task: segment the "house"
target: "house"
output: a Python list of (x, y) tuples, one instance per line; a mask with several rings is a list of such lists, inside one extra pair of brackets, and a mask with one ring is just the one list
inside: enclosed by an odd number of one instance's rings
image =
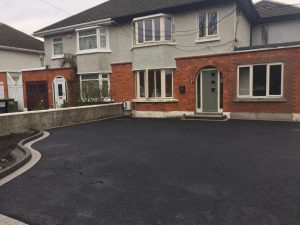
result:
[[(232, 118), (251, 119), (300, 120), (300, 82), (298, 73), (300, 56), (300, 9), (295, 6), (264, 0), (255, 5), (249, 0), (149, 0), (145, 1), (137, 0), (111, 0), (42, 29), (33, 33), (38, 37), (43, 37), (45, 41), (45, 62), (48, 70), (54, 70), (52, 77), (57, 76), (67, 68), (60, 69), (67, 57), (76, 63), (76, 74), (72, 74), (80, 80), (81, 96), (92, 87), (104, 89), (114, 101), (132, 101), (132, 114), (137, 117), (166, 117), (201, 114), (206, 113), (219, 115), (223, 114)], [(36, 77), (42, 76), (43, 71), (39, 71)]]
[(18, 101), (19, 107), (22, 110), (24, 106), (23, 101), (23, 95), (22, 80), (21, 71), (25, 69), (34, 68), (42, 68), (44, 61), (44, 45), (42, 41), (38, 40), (7, 25), (3, 23), (0, 23), (0, 99), (5, 98), (12, 98)]

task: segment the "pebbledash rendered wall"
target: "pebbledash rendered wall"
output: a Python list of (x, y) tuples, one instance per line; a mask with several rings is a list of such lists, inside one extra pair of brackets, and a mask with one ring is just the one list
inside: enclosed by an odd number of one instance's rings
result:
[[(285, 120), (287, 121), (300, 120), (300, 48), (284, 48), (286, 49), (262, 50), (258, 51), (240, 52), (207, 56), (200, 56), (181, 58), (176, 58), (176, 69), (174, 70), (173, 83), (174, 88), (173, 93), (173, 100), (166, 102), (154, 102), (150, 100), (147, 102), (140, 102), (135, 100), (135, 85), (134, 76), (131, 63), (117, 64), (112, 64), (111, 87), (113, 95), (115, 101), (133, 100), (133, 116), (160, 117), (182, 115), (188, 113), (194, 113), (196, 108), (196, 87), (195, 82), (197, 76), (202, 69), (213, 67), (220, 70), (224, 83), (223, 102), (223, 111), (232, 118), (241, 119)], [(265, 63), (284, 63), (284, 89), (283, 98), (279, 99), (265, 99), (261, 100), (255, 99), (237, 99), (237, 67), (240, 65), (263, 64)], [(186, 86), (186, 93), (180, 95), (179, 90), (180, 85)]]
[(122, 103), (114, 103), (112, 104), (100, 105), (69, 108), (26, 112), (20, 113), (0, 114), (0, 136), (4, 136), (13, 133), (20, 133), (28, 131), (31, 129), (39, 130), (43, 130), (57, 127), (70, 125), (103, 119), (108, 118), (112, 118), (124, 116), (122, 107)]

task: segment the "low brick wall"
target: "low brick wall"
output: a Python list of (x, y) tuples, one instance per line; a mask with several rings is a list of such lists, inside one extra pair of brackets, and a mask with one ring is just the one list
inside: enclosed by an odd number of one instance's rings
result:
[(122, 103), (114, 103), (112, 104), (101, 105), (91, 106), (87, 106), (70, 108), (36, 111), (18, 113), (2, 114), (0, 116), (0, 136), (4, 136), (13, 133), (22, 133), (27, 131), (31, 129), (42, 130), (63, 126), (92, 121), (102, 119), (104, 118), (119, 117), (123, 116)]

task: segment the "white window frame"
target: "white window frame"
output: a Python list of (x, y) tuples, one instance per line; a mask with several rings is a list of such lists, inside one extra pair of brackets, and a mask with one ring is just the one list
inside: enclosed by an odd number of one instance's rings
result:
[[(219, 10), (215, 9), (212, 9), (208, 10), (202, 11), (197, 14), (197, 26), (198, 32), (196, 32), (197, 37), (196, 38), (196, 42), (216, 41), (220, 40), (220, 35), (219, 29), (220, 25), (219, 20)], [(208, 35), (208, 13), (212, 13), (210, 12), (216, 12), (217, 14), (217, 34)], [(205, 29), (205, 36), (201, 37), (200, 36), (200, 26), (199, 28), (200, 20), (200, 14), (201, 14), (204, 13), (205, 15), (206, 20)]]
[[(241, 65), (237, 67), (237, 97), (240, 98), (256, 98), (254, 99), (261, 98), (282, 98), (284, 95), (284, 64), (282, 63), (269, 63), (265, 64), (259, 64), (245, 65)], [(266, 66), (266, 96), (253, 96), (253, 67), (256, 66)], [(270, 95), (270, 66), (277, 66), (275, 65), (280, 65), (281, 67), (281, 95)], [(239, 90), (240, 69), (240, 68), (249, 68), (249, 94), (247, 95), (240, 95)]]
[[(135, 40), (133, 41), (134, 45), (145, 45), (153, 43), (160, 43), (164, 42), (169, 43), (173, 43), (174, 41), (173, 35), (174, 27), (174, 17), (170, 15), (166, 14), (156, 14), (154, 15), (136, 18), (133, 21), (134, 33), (133, 37), (134, 35)], [(146, 41), (145, 21), (149, 19), (153, 20), (152, 21), (152, 40)], [(165, 37), (165, 18), (171, 18), (171, 40), (166, 40)], [(160, 40), (155, 40), (155, 18), (160, 18)], [(138, 24), (141, 20), (143, 23), (143, 42), (141, 43), (138, 42), (139, 35)]]
[[(96, 26), (98, 27), (92, 27), (80, 29), (77, 29), (76, 32), (77, 51), (77, 54), (84, 54), (98, 52), (111, 52), (109, 44), (109, 28), (107, 27), (100, 27)], [(81, 37), (79, 36), (79, 32), (83, 31), (87, 31), (90, 30), (96, 30), (96, 34), (85, 36), (82, 37), (96, 36), (96, 41), (97, 47), (93, 49), (88, 49), (80, 50), (80, 46), (79, 41)], [(106, 46), (105, 48), (101, 48), (101, 45), (100, 40), (101, 36), (106, 36)], [(105, 29), (106, 31), (106, 33), (105, 34), (100, 32), (100, 29)]]
[[(110, 74), (108, 73), (87, 73), (85, 74), (80, 74), (80, 96), (82, 101), (84, 100), (82, 94), (82, 82), (94, 81), (98, 81), (99, 83), (99, 88), (101, 89), (103, 84), (101, 83), (104, 81), (108, 81), (108, 96), (110, 92)], [(87, 75), (98, 75), (98, 78), (92, 79), (81, 79), (83, 78), (81, 77)], [(111, 101), (111, 97), (109, 95), (108, 97), (104, 97), (104, 102), (108, 102)], [(103, 75), (107, 75), (107, 78), (103, 78)]]
[[(63, 36), (55, 36), (57, 37), (53, 37), (52, 40), (52, 59), (56, 59), (65, 57), (64, 56), (64, 53), (62, 54), (55, 55), (54, 46), (56, 44), (62, 44), (62, 51), (64, 52)], [(57, 42), (53, 41), (56, 39), (59, 39), (60, 37), (61, 41)]]
[[(136, 98), (139, 99), (173, 99), (174, 93), (174, 69), (172, 68), (165, 68), (163, 69), (151, 69), (139, 70), (135, 72), (136, 82)], [(149, 73), (150, 70), (154, 70), (155, 71), (160, 70), (161, 74), (161, 97), (148, 97), (149, 95), (149, 85), (148, 81)], [(171, 97), (166, 97), (166, 70), (171, 70), (172, 72), (172, 93)], [(139, 75), (142, 70), (144, 72), (145, 90), (144, 89), (145, 95), (145, 97), (140, 97), (140, 77)], [(155, 80), (154, 82), (156, 86), (156, 71), (154, 76)]]

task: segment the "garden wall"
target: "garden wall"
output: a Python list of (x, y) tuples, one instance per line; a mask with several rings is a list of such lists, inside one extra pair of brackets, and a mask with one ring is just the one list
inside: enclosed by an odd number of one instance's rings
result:
[(119, 117), (123, 116), (122, 103), (115, 103), (111, 104), (99, 105), (92, 106), (72, 107), (74, 108), (55, 109), (38, 111), (24, 112), (20, 113), (0, 114), (0, 136), (4, 136), (13, 133), (22, 133), (32, 129), (39, 130), (43, 130), (63, 126), (92, 121), (106, 118)]

